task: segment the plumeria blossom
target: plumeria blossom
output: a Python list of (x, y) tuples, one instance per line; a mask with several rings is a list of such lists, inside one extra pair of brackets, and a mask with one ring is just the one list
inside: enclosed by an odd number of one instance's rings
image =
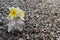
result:
[(13, 7), (9, 8), (10, 12), (8, 16), (9, 16), (10, 20), (12, 20), (16, 17), (18, 17), (22, 20), (24, 20), (24, 11), (19, 8), (20, 7), (14, 8), (16, 7)]
[(8, 25), (7, 23), (8, 27), (8, 32), (9, 32), (14, 29), (16, 30), (17, 28), (20, 32), (23, 28), (24, 22), (23, 23), (24, 18), (24, 14), (25, 12), (21, 9), (18, 7), (14, 8), (16, 7), (10, 7), (9, 10), (10, 10), (9, 14), (7, 18), (9, 21)]

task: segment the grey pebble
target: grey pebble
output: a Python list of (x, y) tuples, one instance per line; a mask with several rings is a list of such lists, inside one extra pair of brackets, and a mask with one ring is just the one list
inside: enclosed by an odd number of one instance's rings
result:
[(17, 40), (25, 40), (21, 38), (20, 38)]

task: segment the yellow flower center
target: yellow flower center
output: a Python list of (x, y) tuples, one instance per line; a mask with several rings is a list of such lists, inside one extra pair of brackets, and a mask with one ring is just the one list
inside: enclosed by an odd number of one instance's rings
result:
[(15, 17), (16, 13), (16, 10), (15, 9), (11, 9), (9, 15), (9, 16), (11, 20)]

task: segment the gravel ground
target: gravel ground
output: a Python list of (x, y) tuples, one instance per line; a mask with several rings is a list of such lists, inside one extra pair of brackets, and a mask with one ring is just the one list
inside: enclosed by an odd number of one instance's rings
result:
[[(60, 40), (60, 0), (0, 0), (0, 40)], [(17, 31), (19, 30), (12, 31), (9, 33), (7, 32), (7, 28), (6, 24), (8, 24), (8, 20), (4, 18), (8, 17), (7, 16), (9, 12), (8, 7), (12, 7), (12, 6), (16, 7), (20, 7), (21, 9), (25, 11), (25, 18), (24, 16), (25, 20), (25, 26), (24, 26), (22, 31)]]

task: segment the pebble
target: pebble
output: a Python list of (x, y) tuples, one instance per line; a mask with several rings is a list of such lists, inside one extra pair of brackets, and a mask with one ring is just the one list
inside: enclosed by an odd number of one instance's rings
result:
[(60, 35), (58, 39), (57, 37), (57, 40), (60, 40)]
[(2, 13), (0, 13), (0, 18), (2, 15)]
[(25, 40), (21, 38), (20, 38), (17, 40)]
[(2, 23), (2, 20), (0, 18), (0, 23)]

